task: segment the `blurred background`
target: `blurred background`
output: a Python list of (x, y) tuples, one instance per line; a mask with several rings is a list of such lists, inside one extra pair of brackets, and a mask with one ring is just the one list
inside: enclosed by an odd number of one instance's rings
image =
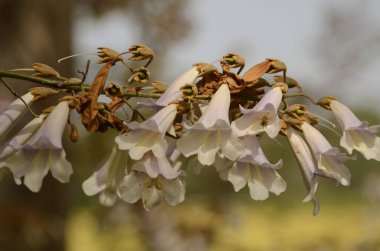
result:
[[(57, 69), (64, 75), (78, 75), (75, 71), (84, 69), (87, 57), (57, 63), (57, 59), (75, 53), (95, 52), (97, 47), (104, 46), (123, 52), (133, 43), (144, 43), (155, 49), (157, 58), (151, 66), (153, 79), (170, 82), (196, 62), (214, 62), (228, 52), (240, 53), (246, 60), (247, 68), (269, 57), (279, 58), (288, 65), (288, 74), (301, 82), (308, 93), (315, 97), (333, 95), (354, 109), (360, 118), (374, 124), (380, 124), (380, 81), (378, 75), (380, 68), (380, 1), (289, 0), (285, 1), (169, 0), (111, 0), (107, 1), (85, 0), (56, 1), (52, 0), (0, 0), (0, 69), (26, 68), (35, 62), (47, 63)], [(380, 250), (380, 164), (375, 161), (365, 161), (358, 154), (358, 160), (347, 163), (353, 175), (351, 187), (345, 188), (328, 181), (321, 181), (318, 194), (321, 204), (320, 215), (312, 216), (312, 205), (301, 203), (306, 193), (298, 168), (286, 142), (265, 140), (261, 143), (271, 161), (283, 159), (285, 164), (280, 173), (289, 184), (286, 192), (262, 202), (250, 200), (247, 188), (235, 194), (231, 185), (220, 180), (213, 168), (204, 169), (200, 175), (195, 175), (190, 167), (188, 172), (186, 201), (179, 206), (171, 207), (164, 204), (146, 213), (140, 203), (131, 206), (121, 202), (110, 208), (99, 206), (98, 197), (88, 198), (82, 192), (81, 183), (99, 168), (111, 151), (113, 133), (89, 135), (82, 130), (78, 143), (65, 142), (69, 160), (74, 164), (74, 173), (69, 184), (61, 184), (47, 175), (41, 193), (35, 194), (16, 184), (9, 175), (0, 182), (0, 251), (51, 250), (83, 251), (118, 250), (176, 251), (195, 250), (247, 251), (258, 250)], [(0, 85), (0, 108), (15, 98)], [(30, 83), (7, 80), (21, 94), (31, 87)], [(126, 82), (125, 70), (119, 69), (112, 72), (110, 79)], [(325, 135), (337, 146), (339, 138), (326, 130)], [(89, 76), (90, 80), (100, 67), (93, 63)], [(45, 106), (53, 100), (46, 100), (34, 109)]]

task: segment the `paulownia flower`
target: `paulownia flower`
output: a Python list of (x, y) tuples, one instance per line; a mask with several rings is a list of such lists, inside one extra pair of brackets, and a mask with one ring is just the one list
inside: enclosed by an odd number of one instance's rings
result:
[(304, 122), (301, 127), (303, 131), (305, 137), (311, 149), (316, 160), (318, 165), (318, 169), (326, 176), (334, 179), (344, 186), (348, 186), (350, 183), (350, 179), (351, 175), (344, 163), (349, 158), (345, 155), (340, 152), (336, 147), (332, 147), (323, 135), (316, 129), (308, 123)]
[(341, 103), (333, 99), (330, 104), (331, 109), (343, 130), (343, 136), (340, 141), (340, 145), (345, 148), (350, 155), (354, 149), (360, 152), (367, 159), (374, 159), (380, 162), (380, 137), (375, 135), (380, 131), (380, 125), (368, 127), (368, 122), (360, 121), (348, 107)]
[(276, 171), (276, 170), (282, 167), (282, 161), (280, 160), (275, 164), (269, 163), (260, 146), (256, 136), (244, 136), (242, 139), (246, 146), (246, 148), (244, 152), (234, 164), (227, 174), (227, 179), (233, 184), (235, 191), (238, 191), (248, 184), (251, 198), (255, 200), (266, 200), (269, 196), (269, 191), (277, 195), (278, 195), (285, 191), (286, 187), (286, 183)]
[(131, 169), (144, 172), (146, 172), (150, 178), (156, 178), (160, 175), (167, 179), (173, 179), (179, 176), (180, 173), (175, 169), (172, 166), (170, 162), (165, 156), (163, 157), (159, 157), (159, 158), (154, 155), (152, 151), (150, 151), (146, 153), (145, 152), (144, 156), (133, 165)]
[[(10, 157), (13, 154), (27, 142), (27, 140), (31, 138), (40, 127), (42, 123), (43, 123), (46, 116), (46, 113), (35, 118), (26, 125), (17, 135), (13, 137), (9, 143), (3, 148), (0, 154), (0, 170), (5, 170), (4, 167), (6, 167), (6, 162), (5, 164), (6, 159)], [(16, 184), (21, 184), (21, 180), (15, 177), (14, 176)]]
[(243, 144), (241, 142), (233, 133), (230, 126), (229, 116), (230, 94), (228, 86), (229, 85), (223, 84), (217, 91), (199, 120), (191, 127), (185, 124), (187, 131), (177, 142), (177, 146), (180, 152), (186, 157), (197, 154), (199, 162), (204, 165), (212, 165), (214, 162), (216, 153), (220, 150), (228, 159), (235, 160), (239, 157), (240, 153), (244, 148)]
[(167, 130), (171, 127), (176, 115), (177, 110), (176, 105), (172, 104), (157, 112), (157, 113), (147, 120), (141, 123), (135, 122), (128, 123), (128, 127), (132, 130), (127, 133), (118, 136), (115, 140), (118, 145), (119, 149), (124, 150), (129, 150), (129, 154), (132, 159), (137, 160), (141, 159), (147, 151), (152, 151), (154, 155), (158, 158), (162, 158), (166, 156), (166, 152), (168, 147), (168, 143), (165, 139), (165, 134)]
[[(62, 182), (68, 182), (69, 178), (73, 171), (70, 163), (65, 158), (66, 154), (62, 146), (61, 138), (68, 119), (69, 111), (68, 101), (62, 101), (53, 110), (35, 133), (31, 134), (28, 128), (32, 128), (30, 124), (24, 128), (16, 138), (17, 144), (11, 145), (9, 147), (15, 147), (15, 151), (12, 154), (8, 154), (9, 157), (4, 161), (4, 165), (10, 169), (17, 180), (24, 176), (23, 182), (31, 191), (38, 192), (41, 188), (43, 179), (50, 169), (54, 178)], [(27, 140), (24, 139), (28, 136)]]
[[(14, 122), (25, 112), (27, 108), (25, 104), (19, 99), (17, 99), (11, 103), (7, 108), (7, 109), (0, 114), (0, 136), (11, 127)], [(33, 101), (34, 97), (34, 95), (30, 92), (29, 92), (21, 97), (24, 101), (25, 103), (29, 105)]]
[(315, 162), (314, 162), (312, 154), (307, 144), (300, 135), (296, 133), (293, 129), (289, 127), (286, 132), (287, 132), (287, 137), (292, 148), (294, 152), (300, 168), (306, 188), (308, 189), (309, 193), (304, 199), (303, 202), (307, 202), (312, 201), (314, 205), (313, 215), (317, 215), (319, 211), (319, 202), (315, 194), (317, 190), (318, 186), (318, 182), (315, 176), (320, 173)]
[(167, 179), (160, 175), (155, 178), (150, 177), (149, 175), (144, 172), (137, 171), (133, 170), (125, 177), (120, 185), (119, 184), (118, 191), (119, 197), (123, 200), (129, 203), (134, 203), (141, 199), (146, 210), (150, 210), (164, 198), (170, 205), (176, 205), (184, 201), (185, 189), (185, 185), (180, 176), (171, 180)]
[(166, 106), (182, 97), (182, 94), (181, 87), (185, 85), (191, 83), (189, 84), (193, 83), (198, 76), (199, 72), (196, 67), (193, 67), (187, 71), (180, 76), (171, 84), (169, 86), (165, 92), (163, 93), (159, 99), (155, 101), (156, 100), (149, 99), (142, 103), (138, 103), (138, 107), (146, 107), (161, 108)]
[(87, 180), (83, 182), (82, 187), (86, 195), (91, 196), (100, 193), (99, 199), (100, 203), (106, 206), (112, 206), (115, 202), (117, 197), (116, 192), (117, 189), (124, 176), (128, 174), (127, 168), (129, 164), (129, 159), (128, 154), (124, 151), (118, 149), (115, 145), (110, 156), (100, 169), (93, 173)]
[(246, 109), (242, 107), (239, 108), (243, 114), (240, 118), (232, 122), (231, 126), (236, 133), (239, 137), (247, 135), (256, 135), (266, 131), (269, 137), (273, 138), (277, 136), (281, 128), (281, 123), (277, 113), (280, 104), (282, 99), (282, 92), (281, 87), (275, 87), (266, 94), (254, 107), (250, 109)]

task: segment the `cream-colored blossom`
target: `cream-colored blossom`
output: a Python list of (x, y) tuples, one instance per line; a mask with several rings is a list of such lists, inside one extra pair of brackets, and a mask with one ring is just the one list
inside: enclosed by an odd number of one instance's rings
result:
[(331, 109), (339, 123), (343, 131), (343, 136), (340, 141), (340, 145), (345, 148), (350, 155), (354, 149), (360, 152), (367, 159), (374, 159), (380, 162), (380, 138), (376, 134), (380, 131), (380, 127), (379, 125), (368, 127), (368, 122), (360, 121), (355, 115), (348, 107), (341, 103), (333, 99), (330, 104)]
[(281, 128), (281, 123), (277, 113), (279, 107), (282, 99), (282, 92), (281, 87), (275, 87), (266, 94), (254, 107), (250, 109), (246, 109), (242, 107), (239, 108), (243, 114), (241, 117), (232, 122), (231, 127), (239, 137), (247, 135), (256, 135), (266, 131), (269, 137), (273, 138), (277, 136)]
[(246, 147), (243, 153), (228, 172), (227, 179), (233, 184), (235, 191), (238, 191), (248, 184), (251, 198), (255, 200), (266, 200), (269, 196), (269, 191), (277, 195), (278, 195), (285, 191), (286, 187), (286, 183), (275, 170), (281, 168), (282, 164), (281, 160), (275, 164), (271, 164), (267, 159), (262, 150), (256, 137), (257, 136), (244, 136), (242, 139)]
[(229, 159), (236, 160), (239, 156), (244, 147), (240, 140), (232, 132), (230, 125), (229, 116), (230, 94), (228, 86), (229, 85), (223, 84), (214, 95), (205, 111), (197, 122), (192, 127), (185, 124), (186, 132), (177, 142), (177, 146), (180, 152), (186, 157), (197, 155), (199, 162), (204, 165), (212, 165), (215, 161), (215, 156), (219, 150)]
[(127, 152), (118, 149), (117, 146), (114, 146), (111, 154), (107, 160), (100, 169), (93, 173), (88, 179), (83, 182), (82, 187), (86, 195), (91, 196), (100, 193), (99, 199), (100, 203), (106, 206), (112, 206), (115, 202), (117, 197), (116, 192), (117, 189), (124, 176), (128, 174), (127, 168), (129, 164), (129, 158)]
[(171, 127), (175, 118), (177, 110), (176, 105), (172, 104), (157, 112), (157, 113), (147, 120), (141, 123), (135, 122), (128, 123), (128, 127), (132, 130), (115, 138), (115, 140), (118, 145), (119, 149), (124, 150), (129, 150), (129, 154), (132, 159), (137, 160), (141, 159), (147, 151), (152, 151), (154, 155), (158, 158), (165, 157), (168, 146), (165, 136), (166, 131)]
[[(66, 154), (62, 146), (61, 138), (68, 119), (69, 111), (68, 102), (64, 101), (59, 103), (48, 116), (38, 129), (31, 135), (27, 129), (30, 124), (24, 128), (9, 147), (15, 148), (11, 153), (7, 152), (7, 157), (4, 163), (12, 172), (16, 179), (23, 177), (23, 182), (32, 192), (38, 192), (41, 188), (43, 179), (50, 169), (53, 176), (61, 182), (68, 182), (69, 178), (73, 171), (71, 165), (66, 159)], [(18, 141), (24, 141), (23, 143)]]
[(350, 182), (351, 175), (348, 169), (343, 163), (349, 158), (340, 152), (336, 147), (332, 147), (323, 135), (316, 129), (308, 123), (304, 122), (301, 127), (303, 131), (305, 137), (310, 147), (317, 162), (318, 168), (325, 176), (335, 179), (336, 181), (345, 186), (349, 186)]
[(286, 132), (287, 132), (287, 137), (295, 155), (299, 165), (305, 185), (309, 192), (309, 194), (304, 198), (303, 202), (307, 202), (312, 201), (314, 205), (314, 209), (313, 211), (314, 215), (317, 215), (319, 211), (319, 202), (316, 196), (316, 192), (318, 187), (318, 182), (315, 176), (320, 173), (315, 162), (314, 162), (312, 154), (307, 144), (300, 135), (296, 133), (293, 129), (289, 127)]
[(169, 180), (160, 175), (155, 178), (151, 178), (147, 173), (133, 170), (125, 177), (121, 183), (118, 188), (118, 194), (121, 199), (129, 203), (134, 203), (141, 199), (146, 210), (150, 210), (156, 205), (164, 199), (171, 205), (176, 205), (184, 201), (185, 191), (185, 185), (180, 176), (179, 177)]
[[(12, 125), (27, 109), (26, 104), (25, 106), (24, 101), (28, 105), (32, 103), (34, 96), (31, 92), (28, 92), (28, 93), (22, 96), (22, 100), (21, 99), (17, 99), (10, 104), (5, 111), (3, 111), (0, 115), (0, 136), (9, 129)], [(22, 102), (23, 99), (24, 102)]]

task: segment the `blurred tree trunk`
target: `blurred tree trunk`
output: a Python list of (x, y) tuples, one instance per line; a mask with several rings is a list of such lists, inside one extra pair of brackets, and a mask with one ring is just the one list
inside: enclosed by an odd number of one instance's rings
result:
[[(1, 0), (0, 5), (0, 49), (1, 53), (0, 62), (0, 69), (23, 68), (29, 68), (33, 62), (42, 62), (56, 67), (57, 59), (71, 53), (71, 45), (73, 2), (69, 0), (60, 1), (52, 0), (40, 0), (36, 1), (24, 0)], [(64, 230), (66, 213), (69, 206), (67, 195), (68, 187), (49, 177), (45, 178), (42, 190), (39, 194), (34, 194), (22, 186), (15, 185), (11, 176), (10, 174), (1, 182), (0, 197), (0, 250), (25, 251), (44, 250), (49, 251), (53, 250), (57, 251), (64, 250)], [(31, 84), (7, 80), (20, 94), (24, 94)], [(0, 92), (0, 99), (15, 99), (1, 85)], [(67, 75), (71, 70), (70, 65), (66, 63), (59, 66), (60, 72)]]

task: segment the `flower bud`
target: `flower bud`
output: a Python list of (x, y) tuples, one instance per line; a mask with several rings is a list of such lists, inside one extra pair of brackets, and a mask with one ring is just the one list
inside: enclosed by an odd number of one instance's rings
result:
[(32, 75), (43, 77), (53, 77), (60, 78), (60, 75), (58, 71), (51, 67), (45, 64), (39, 63), (34, 63), (32, 66), (32, 67), (36, 72), (36, 73)]
[(97, 63), (105, 63), (113, 61), (117, 62), (118, 61), (124, 62), (124, 60), (122, 56), (119, 52), (116, 51), (106, 47), (100, 47), (96, 48), (100, 51), (96, 52), (96, 53), (101, 59), (98, 60)]
[(243, 57), (238, 54), (233, 53), (229, 53), (224, 56), (222, 61), (227, 63), (228, 64), (230, 68), (234, 68), (243, 67), (245, 66), (245, 61)]
[(145, 45), (141, 44), (134, 44), (136, 45), (132, 45), (128, 50), (129, 53), (132, 53), (132, 56), (128, 59), (134, 61), (138, 61), (148, 59), (153, 59), (155, 55), (154, 51), (149, 47)]
[(285, 63), (277, 59), (273, 58), (267, 58), (266, 60), (270, 62), (270, 66), (266, 73), (275, 73), (288, 70), (287, 69), (287, 67)]
[(34, 87), (29, 89), (29, 91), (33, 94), (34, 98), (33, 101), (40, 100), (44, 99), (52, 95), (58, 94), (59, 92), (58, 90), (50, 89), (52, 88), (42, 87)]
[(119, 84), (117, 83), (112, 83), (114, 82), (110, 83), (109, 83), (105, 89), (105, 92), (106, 96), (110, 97), (112, 99), (116, 97), (120, 97), (121, 95), (121, 88)]
[(273, 87), (271, 88), (280, 87), (283, 94), (287, 93), (288, 89), (289, 89), (287, 84), (282, 82), (278, 82), (276, 83), (272, 86)]
[(150, 72), (147, 68), (143, 67), (141, 67), (133, 70), (133, 74), (130, 80), (129, 81), (133, 80), (132, 79), (137, 82), (139, 82), (143, 84), (147, 83), (150, 78)]
[(198, 77), (200, 77), (211, 73), (218, 72), (217, 68), (214, 65), (206, 63), (205, 63), (202, 62), (193, 64), (193, 65), (194, 68), (195, 66), (199, 73)]
[(153, 81), (152, 83), (152, 87), (158, 92), (165, 92), (168, 88), (168, 84), (165, 83), (160, 81)]
[(182, 92), (184, 97), (190, 97), (198, 94), (198, 90), (196, 86), (192, 84), (187, 84), (180, 88), (180, 89)]
[(77, 127), (76, 128), (75, 124), (71, 123), (70, 126), (71, 127), (70, 132), (70, 140), (75, 143), (76, 142), (78, 141), (79, 137), (79, 133)]
[(329, 96), (325, 96), (327, 97), (320, 98), (317, 102), (318, 105), (324, 108), (324, 109), (331, 110), (330, 103), (335, 100), (336, 100), (335, 97)]
[[(301, 85), (298, 81), (293, 78), (287, 76), (286, 79), (286, 84), (287, 84), (289, 88), (300, 87), (301, 87)], [(274, 75), (274, 80), (277, 82), (284, 82), (284, 77), (279, 75), (275, 76)]]

